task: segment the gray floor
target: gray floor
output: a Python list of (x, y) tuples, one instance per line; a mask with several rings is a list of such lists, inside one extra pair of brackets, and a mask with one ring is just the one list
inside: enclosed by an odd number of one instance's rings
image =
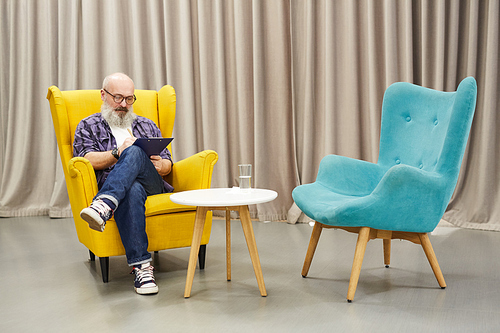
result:
[(162, 251), (154, 260), (160, 293), (154, 296), (139, 296), (133, 291), (132, 278), (124, 257), (111, 257), (110, 282), (102, 283), (98, 264), (88, 261), (88, 252), (77, 240), (72, 219), (51, 220), (45, 217), (0, 219), (0, 258), (2, 283), (0, 289), (0, 332), (130, 332), (134, 331), (175, 332), (324, 332), (492, 332), (500, 330), (500, 233), (468, 230), (449, 227), (439, 227), (430, 236), (448, 286), (445, 290), (441, 290), (420, 247), (408, 242), (394, 241), (391, 268), (383, 268), (382, 240), (371, 241), (368, 246), (354, 303), (345, 302), (356, 236), (339, 230), (324, 230), (308, 278), (302, 278), (300, 272), (312, 228), (307, 224), (266, 223), (254, 222), (254, 226), (268, 297), (260, 296), (239, 221), (233, 219), (233, 266), (231, 283), (225, 280), (225, 234), (223, 221), (215, 221), (207, 254), (206, 270), (196, 272), (191, 298), (185, 300), (183, 295), (189, 249)]

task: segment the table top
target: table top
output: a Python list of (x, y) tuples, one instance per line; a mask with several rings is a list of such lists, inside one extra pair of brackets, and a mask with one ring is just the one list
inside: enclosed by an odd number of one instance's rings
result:
[(276, 191), (265, 189), (259, 189), (255, 188), (247, 189), (241, 189), (237, 186), (232, 188), (217, 188), (194, 190), (175, 193), (170, 196), (171, 201), (178, 204), (196, 206), (218, 207), (257, 204), (272, 201), (279, 195)]

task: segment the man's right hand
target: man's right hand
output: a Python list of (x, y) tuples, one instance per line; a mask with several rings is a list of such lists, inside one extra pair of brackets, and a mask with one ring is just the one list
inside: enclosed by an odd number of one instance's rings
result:
[(121, 154), (123, 151), (124, 150), (130, 146), (133, 145), (136, 139), (135, 137), (127, 137), (123, 143), (118, 149), (118, 155), (122, 155)]

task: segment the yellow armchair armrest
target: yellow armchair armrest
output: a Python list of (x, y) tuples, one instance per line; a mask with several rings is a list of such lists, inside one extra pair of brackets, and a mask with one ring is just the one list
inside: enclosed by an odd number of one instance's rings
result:
[(175, 163), (170, 174), (165, 177), (165, 180), (171, 184), (174, 188), (174, 192), (177, 192), (190, 190), (210, 188), (213, 168), (218, 159), (218, 154), (212, 150), (205, 150), (196, 154)]
[(95, 172), (91, 164), (87, 159), (80, 157), (73, 157), (68, 163), (68, 168), (69, 176), (66, 180), (70, 183), (68, 185), (67, 183), (68, 193), (73, 211), (75, 215), (75, 211), (79, 213), (81, 209), (89, 206), (97, 192), (98, 192), (97, 183)]

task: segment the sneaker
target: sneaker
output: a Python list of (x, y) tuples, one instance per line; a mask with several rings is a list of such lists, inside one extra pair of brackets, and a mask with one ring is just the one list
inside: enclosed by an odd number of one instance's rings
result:
[(98, 199), (93, 201), (89, 207), (83, 209), (80, 213), (80, 217), (88, 223), (90, 228), (100, 232), (104, 231), (105, 225), (107, 220), (111, 218), (113, 214), (113, 210), (101, 199)]
[(156, 285), (154, 275), (153, 276), (154, 267), (148, 263), (140, 265), (140, 268), (135, 266), (130, 274), (134, 273), (135, 275), (134, 288), (137, 293), (142, 295), (147, 294), (154, 294), (158, 293), (158, 286)]

